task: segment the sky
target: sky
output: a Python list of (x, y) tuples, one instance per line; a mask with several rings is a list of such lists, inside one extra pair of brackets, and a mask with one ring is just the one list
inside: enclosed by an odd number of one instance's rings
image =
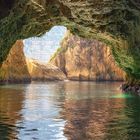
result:
[(38, 60), (38, 61), (47, 63), (50, 59), (51, 57), (56, 51), (60, 46), (60, 43), (64, 37), (67, 30), (66, 27), (62, 26), (54, 26), (51, 30), (43, 35), (44, 36), (38, 37), (34, 37), (26, 39), (23, 41), (24, 45), (24, 52), (26, 57), (29, 58)]

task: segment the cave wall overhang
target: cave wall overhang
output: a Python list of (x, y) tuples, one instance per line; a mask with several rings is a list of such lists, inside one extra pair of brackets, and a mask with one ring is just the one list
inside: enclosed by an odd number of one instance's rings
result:
[[(0, 63), (2, 63), (6, 58), (12, 45), (15, 41), (19, 39), (23, 39), (34, 36), (40, 36), (49, 30), (52, 26), (57, 25), (61, 25), (65, 26), (74, 34), (87, 38), (94, 38), (104, 42), (109, 45), (112, 51), (114, 57), (117, 63), (127, 74), (132, 79), (136, 79), (136, 81), (140, 79), (140, 37), (140, 2), (137, 0), (106, 0), (108, 1), (100, 0), (52, 0), (53, 1), (47, 0), (8, 0), (4, 1), (0, 1), (1, 8), (0, 13)], [(4, 4), (9, 1), (9, 5)]]

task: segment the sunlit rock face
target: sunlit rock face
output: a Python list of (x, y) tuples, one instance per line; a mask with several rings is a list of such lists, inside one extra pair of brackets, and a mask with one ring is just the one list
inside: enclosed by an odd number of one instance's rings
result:
[(33, 81), (39, 81), (54, 80), (64, 80), (66, 79), (66, 75), (57, 67), (51, 64), (46, 63), (48, 64), (46, 64), (39, 62), (35, 60), (29, 59), (25, 60), (27, 61), (27, 64), (29, 72)]
[[(119, 66), (127, 73), (127, 78), (128, 84), (134, 85), (140, 83), (140, 48), (139, 43), (140, 45), (140, 8), (138, 0), (75, 0), (52, 0), (54, 1), (46, 0), (21, 0), (23, 1), (15, 0), (9, 0), (10, 4), (6, 4), (7, 0), (5, 1), (0, 1), (0, 47), (1, 52), (0, 55), (0, 62), (2, 63), (6, 58), (8, 54), (10, 49), (14, 43), (18, 39), (22, 39), (34, 36), (39, 36), (43, 34), (50, 29), (53, 25), (63, 25), (67, 27), (72, 33), (88, 38), (95, 38), (106, 43), (110, 47), (114, 57)], [(4, 8), (1, 7), (4, 6)]]
[(66, 36), (61, 43), (61, 46), (53, 57), (52, 56), (51, 63), (53, 64), (60, 68), (63, 72), (64, 71), (67, 76), (68, 79), (75, 80), (113, 80), (111, 81), (118, 80), (123, 80), (124, 75), (121, 69), (117, 67), (113, 58), (110, 51), (109, 47), (108, 47), (102, 43), (96, 40), (89, 40), (78, 37), (73, 35), (68, 32)]
[(25, 57), (24, 52), (24, 47), (23, 42), (24, 41), (20, 40), (16, 42), (12, 47), (9, 54), (8, 55), (7, 59), (5, 60), (0, 68), (0, 83), (14, 83), (29, 82), (32, 80), (41, 80), (39, 81), (48, 80), (62, 80), (66, 79), (66, 77), (64, 73), (57, 67), (50, 64), (45, 63), (45, 64), (41, 62), (27, 58)]
[(12, 49), (11, 49), (9, 54), (8, 55), (7, 59), (5, 60), (0, 68), (0, 82), (27, 82), (28, 80), (28, 83), (31, 79), (30, 75), (27, 68), (26, 60), (25, 56), (23, 52), (23, 42), (20, 40), (16, 42), (12, 47)]

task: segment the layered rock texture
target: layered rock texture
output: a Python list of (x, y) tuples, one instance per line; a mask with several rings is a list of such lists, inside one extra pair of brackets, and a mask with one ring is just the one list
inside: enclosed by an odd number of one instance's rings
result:
[(32, 80), (39, 80), (43, 81), (48, 80), (62, 80), (66, 79), (66, 77), (64, 73), (57, 67), (50, 64), (43, 64), (34, 60), (30, 59), (26, 59), (26, 58), (23, 51), (23, 46), (24, 48), (23, 42), (22, 40), (18, 40), (12, 47), (9, 54), (8, 55), (7, 59), (5, 60), (0, 68), (0, 83), (14, 83), (29, 82)]
[(1, 64), (6, 58), (9, 52), (11, 47), (15, 42), (16, 40), (21, 39), (27, 38), (33, 36), (40, 36), (48, 30), (55, 25), (63, 25), (67, 27), (71, 32), (83, 37), (90, 38), (95, 38), (101, 41), (106, 43), (110, 48), (112, 52), (113, 56), (118, 64), (127, 74), (127, 85), (140, 85), (140, 37), (140, 2), (137, 0), (21, 0), (1, 0), (0, 3), (0, 60)]
[(51, 59), (51, 63), (60, 68), (66, 75), (68, 79), (73, 80), (109, 80), (114, 81), (123, 80), (124, 74), (121, 69), (116, 66), (115, 62), (111, 54), (109, 47), (108, 47), (102, 43), (96, 40), (89, 40), (78, 37), (73, 35), (68, 32), (66, 36), (61, 43), (61, 46)]
[(12, 49), (11, 49), (9, 54), (8, 55), (7, 59), (5, 60), (0, 68), (0, 83), (3, 82), (1, 83), (10, 82), (26, 82), (31, 80), (30, 74), (29, 73), (27, 67), (25, 56), (23, 50), (23, 46), (24, 48), (23, 42), (20, 40), (16, 42), (12, 47)]
[(27, 61), (28, 69), (31, 76), (32, 80), (38, 81), (53, 80), (65, 80), (66, 78), (65, 74), (57, 67), (51, 64), (46, 63), (48, 64), (46, 64), (39, 62), (35, 60), (29, 59), (25, 60)]

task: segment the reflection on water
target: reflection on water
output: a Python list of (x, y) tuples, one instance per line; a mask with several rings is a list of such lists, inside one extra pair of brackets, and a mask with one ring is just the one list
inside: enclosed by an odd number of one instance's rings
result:
[(21, 85), (8, 85), (0, 86), (0, 140), (4, 140), (6, 139), (11, 140), (15, 139), (26, 140), (30, 140), (34, 139), (41, 140), (96, 140), (140, 140), (140, 97), (136, 97), (131, 95), (125, 95), (120, 92), (118, 88), (121, 83), (105, 83), (83, 82), (47, 82), (45, 83), (36, 83)]
[[(19, 90), (8, 88), (10, 89), (4, 88), (2, 88), (6, 86), (2, 86), (1, 88), (0, 86), (0, 140), (11, 139), (15, 139), (16, 137), (17, 129), (15, 125), (17, 121), (22, 119), (22, 114), (20, 114), (20, 112), (22, 108), (22, 102), (24, 99), (24, 94), (22, 94), (22, 90), (18, 89)], [(14, 87), (13, 85), (12, 87)]]

